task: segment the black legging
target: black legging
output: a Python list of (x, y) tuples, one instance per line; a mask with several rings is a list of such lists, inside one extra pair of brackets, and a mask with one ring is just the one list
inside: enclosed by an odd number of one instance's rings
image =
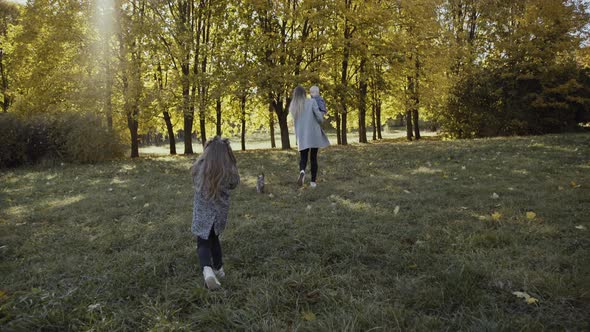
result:
[(199, 260), (200, 265), (202, 270), (205, 266), (209, 266), (217, 270), (221, 268), (223, 264), (222, 259), (222, 254), (220, 242), (218, 236), (215, 234), (214, 227), (212, 227), (208, 239), (203, 239), (200, 237), (197, 238), (197, 249)]
[(305, 171), (307, 165), (308, 157), (308, 153), (311, 149), (311, 182), (315, 182), (316, 180), (318, 168), (317, 156), (318, 152), (318, 148), (313, 148), (309, 149), (310, 148), (303, 150), (300, 151), (300, 171)]

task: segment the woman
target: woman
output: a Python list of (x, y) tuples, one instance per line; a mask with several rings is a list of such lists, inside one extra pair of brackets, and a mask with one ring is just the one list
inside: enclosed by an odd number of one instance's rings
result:
[(294, 90), (289, 110), (294, 120), (296, 136), (298, 144), (298, 149), (300, 153), (300, 173), (297, 182), (299, 186), (303, 185), (305, 178), (305, 171), (309, 154), (311, 154), (311, 188), (317, 187), (316, 181), (318, 168), (317, 157), (318, 149), (329, 146), (329, 141), (320, 126), (324, 119), (315, 100), (306, 97), (306, 90), (301, 86), (297, 86)]

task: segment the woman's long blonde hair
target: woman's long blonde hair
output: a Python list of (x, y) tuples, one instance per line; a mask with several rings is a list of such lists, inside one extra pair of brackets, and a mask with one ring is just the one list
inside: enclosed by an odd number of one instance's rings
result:
[[(218, 199), (221, 192), (223, 183), (227, 182), (232, 175), (236, 170), (236, 160), (230, 145), (229, 140), (217, 136), (206, 142), (203, 153), (191, 168), (191, 172), (198, 191), (202, 192), (206, 199)], [(204, 165), (198, 166), (199, 162)]]
[(289, 108), (289, 110), (295, 121), (296, 120), (297, 120), (300, 115), (303, 111), (305, 107), (306, 95), (306, 90), (301, 86), (297, 86), (293, 91), (292, 99)]

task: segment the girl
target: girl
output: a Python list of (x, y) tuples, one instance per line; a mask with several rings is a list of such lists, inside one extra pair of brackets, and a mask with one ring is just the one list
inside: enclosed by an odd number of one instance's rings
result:
[(240, 180), (235, 158), (228, 140), (217, 136), (206, 143), (203, 153), (193, 165), (191, 171), (195, 188), (193, 217), (191, 231), (197, 238), (197, 251), (206, 286), (210, 289), (216, 289), (221, 286), (218, 279), (224, 277), (222, 254), (219, 238), (226, 225), (230, 201), (230, 190), (236, 188)]
[(296, 136), (298, 144), (298, 149), (300, 153), (300, 173), (297, 181), (299, 186), (303, 185), (305, 178), (305, 171), (309, 154), (311, 154), (311, 188), (317, 187), (316, 180), (318, 168), (317, 157), (318, 149), (329, 146), (329, 141), (320, 126), (324, 119), (315, 100), (306, 97), (306, 91), (302, 86), (298, 86), (294, 89), (289, 111), (294, 119)]

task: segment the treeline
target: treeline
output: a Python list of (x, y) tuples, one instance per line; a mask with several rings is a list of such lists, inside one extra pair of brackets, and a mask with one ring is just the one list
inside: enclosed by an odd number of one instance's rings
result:
[[(24, 117), (45, 113), (86, 112), (101, 115), (108, 130), (128, 131), (132, 157), (138, 156), (139, 135), (157, 128), (167, 134), (172, 154), (176, 153), (176, 132), (196, 133), (202, 143), (211, 135), (241, 135), (243, 150), (247, 131), (267, 131), (272, 147), (276, 147), (275, 128), (280, 132), (280, 148), (290, 149), (288, 114), (291, 90), (297, 85), (318, 85), (328, 105), (330, 117), (339, 144), (348, 144), (351, 129), (358, 132), (358, 142), (367, 142), (367, 128), (373, 128), (373, 139), (379, 139), (385, 119), (404, 115), (408, 139), (420, 139), (420, 117), (434, 121), (444, 133), (455, 138), (565, 131), (588, 119), (590, 58), (582, 42), (587, 36), (588, 13), (582, 0), (531, 0), (515, 1), (463, 0), (141, 0), (35, 0), (22, 7), (0, 0), (1, 88), (3, 110)], [(184, 154), (192, 153), (193, 135), (184, 134)]]

